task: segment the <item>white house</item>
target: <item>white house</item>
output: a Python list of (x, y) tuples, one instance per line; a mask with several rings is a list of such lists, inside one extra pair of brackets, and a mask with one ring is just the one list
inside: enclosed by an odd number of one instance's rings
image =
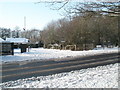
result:
[(29, 42), (29, 40), (25, 38), (6, 38), (6, 41), (15, 43), (16, 44), (25, 44)]

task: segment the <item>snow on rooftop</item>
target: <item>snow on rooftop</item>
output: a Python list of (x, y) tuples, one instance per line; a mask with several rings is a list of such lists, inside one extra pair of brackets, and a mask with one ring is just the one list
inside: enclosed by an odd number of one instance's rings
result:
[(6, 38), (6, 41), (17, 43), (28, 43), (28, 39), (24, 38)]
[(1, 37), (0, 40), (0, 42), (3, 42), (4, 41)]
[(119, 83), (118, 74), (118, 65), (119, 65), (117, 62), (116, 64), (112, 64), (103, 66), (99, 66), (94, 68), (83, 69), (74, 71), (61, 73), (59, 74), (55, 74), (47, 76), (41, 76), (28, 78), (16, 80), (17, 81), (11, 81), (3, 83), (0, 84), (0, 87), (7, 88), (118, 88), (118, 81)]
[(51, 59), (55, 58), (53, 59), (57, 58), (57, 60), (63, 58), (67, 57), (71, 57), (80, 56), (80, 57), (92, 55), (102, 54), (107, 53), (111, 53), (118, 52), (118, 48), (116, 47), (114, 48), (106, 48), (102, 49), (104, 48), (99, 48), (98, 50), (94, 49), (96, 50), (81, 51), (77, 51), (65, 50), (52, 49), (36, 48), (32, 48), (28, 51), (30, 52), (21, 53), (20, 50), (21, 49), (15, 49), (14, 52), (15, 52), (14, 55), (2, 56), (0, 56), (1, 59), (2, 57), (2, 62), (11, 62), (15, 61), (14, 62), (20, 61), (24, 61), (39, 60), (44, 60)]

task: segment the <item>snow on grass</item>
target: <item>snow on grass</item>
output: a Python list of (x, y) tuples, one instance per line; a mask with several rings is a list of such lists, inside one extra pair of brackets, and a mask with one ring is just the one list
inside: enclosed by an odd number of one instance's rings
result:
[(118, 88), (118, 65), (119, 65), (117, 62), (116, 64), (112, 64), (104, 66), (100, 66), (93, 68), (83, 69), (64, 73), (56, 74), (47, 76), (31, 77), (33, 78), (20, 79), (16, 81), (11, 81), (0, 84), (0, 87), (7, 88)]
[(82, 51), (78, 51), (62, 50), (52, 49), (36, 48), (32, 48), (31, 47), (30, 52), (20, 53), (20, 49), (15, 49), (14, 52), (15, 50), (15, 54), (13, 55), (4, 56), (0, 56), (1, 59), (2, 57), (2, 62), (6, 62), (17, 61), (34, 60), (38, 59), (41, 60), (49, 59), (58, 58), (72, 57), (79, 56), (83, 56), (94, 55), (103, 53), (107, 53), (118, 52), (118, 48), (116, 47), (114, 48), (104, 48), (106, 49), (99, 48), (98, 50), (94, 49), (96, 50)]

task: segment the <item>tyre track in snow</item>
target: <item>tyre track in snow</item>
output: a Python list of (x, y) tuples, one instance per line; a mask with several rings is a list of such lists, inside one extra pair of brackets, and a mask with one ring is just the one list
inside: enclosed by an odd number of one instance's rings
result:
[(118, 54), (119, 53), (114, 53), (110, 54), (106, 54), (91, 56), (84, 57), (68, 58), (62, 60), (56, 61), (58, 60), (54, 61), (56, 60), (39, 61), (26, 63), (22, 65), (20, 63), (8, 64), (3, 64), (3, 67), (1, 73), (2, 71), (2, 77), (0, 77), (2, 80), (2, 82), (6, 82), (7, 81), (20, 79), (27, 78), (35, 76), (40, 76), (54, 74), (56, 73), (67, 72), (74, 70), (84, 69), (94, 67), (101, 65), (105, 65), (119, 62), (119, 58), (120, 58)]

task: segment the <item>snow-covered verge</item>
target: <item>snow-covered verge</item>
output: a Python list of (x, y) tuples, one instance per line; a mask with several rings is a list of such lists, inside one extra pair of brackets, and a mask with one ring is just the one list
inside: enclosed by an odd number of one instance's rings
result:
[(21, 53), (20, 54), (20, 49), (16, 49), (14, 50), (15, 54), (13, 55), (4, 56), (0, 56), (0, 57), (2, 60), (2, 62), (21, 61), (30, 60), (28, 61), (33, 60), (38, 60), (36, 59), (41, 60), (49, 59), (58, 58), (58, 59), (61, 58), (69, 57), (82, 56), (95, 55), (99, 54), (108, 53), (118, 52), (118, 48), (117, 47), (113, 48), (104, 48), (106, 49), (100, 48), (96, 50), (94, 49), (95, 50), (83, 51), (78, 51), (62, 50), (52, 49), (36, 48), (31, 48), (29, 52)]
[(99, 66), (94, 68), (83, 69), (64, 73), (56, 74), (47, 76), (31, 77), (33, 78), (20, 79), (16, 81), (11, 81), (4, 83), (0, 84), (0, 87), (7, 88), (118, 88), (118, 68), (119, 64), (117, 62), (116, 64), (112, 64), (103, 66)]

